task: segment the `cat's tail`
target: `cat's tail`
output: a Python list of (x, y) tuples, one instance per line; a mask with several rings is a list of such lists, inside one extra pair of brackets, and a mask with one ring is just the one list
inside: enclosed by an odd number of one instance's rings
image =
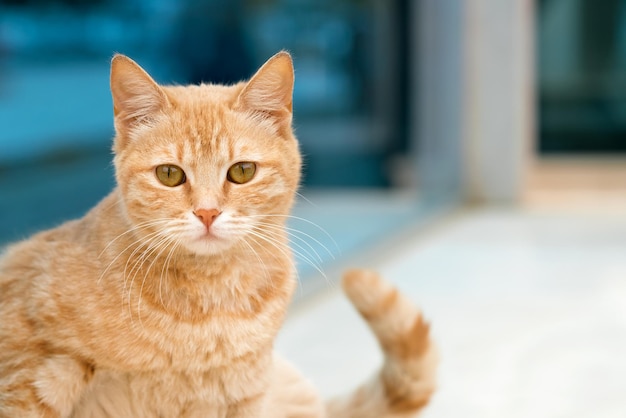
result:
[(377, 337), (384, 354), (384, 364), (372, 379), (347, 396), (329, 401), (327, 405), (327, 414), (329, 418), (361, 418), (414, 417), (427, 405), (435, 389), (435, 378), (437, 362), (437, 355), (434, 343), (430, 340), (429, 326), (424, 320), (420, 312), (411, 302), (388, 283), (382, 280), (376, 273), (362, 270), (352, 270), (345, 274), (342, 285), (346, 294)]

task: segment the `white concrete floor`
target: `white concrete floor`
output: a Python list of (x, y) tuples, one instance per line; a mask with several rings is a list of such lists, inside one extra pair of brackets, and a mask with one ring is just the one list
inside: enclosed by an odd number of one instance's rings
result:
[[(421, 228), (411, 233), (409, 228), (377, 250), (363, 253), (349, 262), (378, 270), (418, 304), (430, 321), (441, 355), (438, 391), (423, 417), (506, 418), (520, 417), (626, 418), (626, 206), (606, 210), (602, 205), (580, 208), (561, 205), (557, 208), (475, 209), (455, 214), (425, 230)], [(381, 356), (369, 331), (338, 290), (329, 287), (328, 291), (296, 305), (277, 343), (277, 349), (296, 364), (317, 386), (325, 396), (348, 391), (379, 367)]]

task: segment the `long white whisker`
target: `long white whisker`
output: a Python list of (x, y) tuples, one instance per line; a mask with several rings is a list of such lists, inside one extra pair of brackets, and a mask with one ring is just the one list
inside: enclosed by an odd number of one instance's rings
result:
[[(133, 285), (135, 279), (138, 273), (142, 270), (145, 263), (156, 253), (161, 249), (163, 245), (167, 243), (170, 239), (165, 231), (160, 231), (158, 237), (154, 239), (153, 244), (140, 256), (131, 269), (132, 279), (131, 279), (128, 291), (128, 307), (132, 319), (131, 300)], [(144, 275), (138, 297), (138, 306), (140, 306), (141, 296), (143, 290), (143, 286), (151, 268), (156, 260), (158, 259), (158, 253), (157, 256), (153, 258)], [(138, 318), (142, 327), (143, 325), (140, 315), (140, 312), (138, 308)]]
[[(107, 244), (98, 257), (99, 259), (102, 255), (111, 244), (122, 236), (132, 232), (158, 225), (171, 223), (178, 224), (183, 222), (177, 219), (162, 218), (164, 219), (161, 219), (144, 222), (136, 225), (132, 228), (121, 234)], [(144, 240), (148, 239), (156, 233), (154, 232), (138, 238), (126, 247), (115, 257), (108, 264), (99, 277), (97, 283), (99, 283), (115, 262), (130, 248)], [(140, 248), (144, 245), (141, 245), (137, 248)]]
[[(317, 265), (321, 270), (321, 264), (323, 261), (322, 259), (312, 246), (305, 241), (300, 238), (306, 245), (308, 245), (313, 254), (306, 248), (296, 242), (292, 240), (291, 243), (292, 247), (292, 251), (298, 256), (304, 259), (307, 263)], [(256, 227), (257, 231), (262, 231), (267, 234), (273, 238), (280, 237), (280, 231), (276, 230), (261, 228)]]
[[(127, 250), (136, 245), (138, 246), (127, 260), (126, 265), (131, 257), (141, 248), (147, 244), (140, 243), (146, 239), (146, 238), (150, 239), (150, 237), (158, 233), (158, 232), (153, 232), (137, 239), (130, 244), (121, 251), (119, 253), (107, 266), (103, 271), (98, 280), (98, 284), (104, 276), (113, 265)], [(125, 267), (124, 272), (127, 271)]]
[(171, 248), (166, 258), (161, 274), (159, 284), (159, 298), (164, 309), (167, 309), (165, 305), (163, 300), (162, 289), (163, 277), (165, 273), (165, 280), (168, 280), (169, 270), (169, 266), (173, 255), (177, 248), (180, 246), (181, 242), (180, 240), (176, 240), (174, 244)]
[(262, 215), (247, 215), (247, 217), (252, 219), (255, 218), (267, 218), (274, 217), (297, 220), (311, 225), (315, 227), (319, 230), (330, 239), (333, 243), (338, 253), (341, 253), (340, 247), (331, 235), (323, 228), (319, 225), (307, 219), (291, 215), (269, 214)]
[[(129, 275), (133, 273), (138, 263), (146, 256), (147, 252), (151, 247), (154, 240), (159, 238), (163, 231), (157, 230), (145, 236), (133, 244), (139, 241), (146, 241), (140, 243), (132, 252), (127, 258), (123, 272), (124, 278), (124, 289), (126, 289), (126, 284), (127, 284)], [(146, 249), (142, 253), (138, 258), (139, 259), (134, 260), (135, 254), (144, 248)], [(129, 264), (133, 259), (134, 262), (129, 273), (127, 274)]]
[(105, 251), (116, 241), (125, 235), (136, 231), (140, 229), (148, 228), (152, 226), (170, 223), (173, 221), (167, 217), (162, 219), (152, 220), (140, 223), (135, 225), (131, 228), (124, 232), (120, 234), (109, 242), (99, 254), (98, 258), (100, 258)]
[(317, 239), (311, 235), (300, 230), (294, 228), (286, 227), (286, 230), (295, 234), (298, 233), (312, 240), (313, 241), (327, 252), (332, 259), (335, 259), (335, 256), (329, 248), (327, 247)]
[(257, 251), (247, 241), (242, 239), (238, 241), (238, 243), (242, 243), (246, 245), (248, 248), (255, 256), (261, 265), (265, 273), (265, 278), (268, 280), (272, 279), (271, 278), (269, 272), (265, 263), (259, 255)]
[(335, 258), (334, 254), (322, 243), (314, 237), (304, 232), (297, 229), (288, 227), (284, 227), (269, 223), (261, 222), (257, 222), (257, 224), (267, 228), (279, 230), (285, 230), (289, 236), (302, 242), (309, 248), (314, 252), (320, 262), (322, 262), (322, 258), (319, 254), (311, 244), (301, 237), (296, 234), (300, 234), (311, 240), (318, 245), (327, 252), (332, 259), (336, 259)]
[[(290, 256), (275, 243), (276, 240), (271, 237), (263, 233), (267, 231), (260, 230), (257, 228), (253, 228), (253, 230), (249, 232), (269, 243), (281, 251), (285, 256)], [(299, 252), (292, 249), (295, 254), (308, 264), (321, 274), (324, 278), (328, 279), (325, 273), (321, 269), (320, 267), (309, 258)]]
[[(138, 300), (137, 305), (137, 313), (140, 323), (141, 321), (141, 309), (143, 288), (152, 268), (155, 263), (168, 248), (168, 247), (174, 240), (171, 233), (164, 236), (164, 238), (160, 240), (153, 252), (159, 251), (154, 257), (152, 261), (149, 265), (144, 275), (140, 288)], [(168, 230), (163, 232), (169, 232)]]
[[(152, 235), (148, 241), (135, 249), (127, 261), (124, 271), (124, 289), (129, 278), (132, 274), (132, 277), (128, 286), (128, 304), (129, 312), (132, 321), (131, 299), (133, 284), (137, 275), (146, 261), (160, 248), (161, 244), (169, 239), (166, 230), (160, 230), (150, 235)], [(138, 250), (146, 246), (147, 244), (147, 248), (142, 253), (134, 262), (128, 274), (126, 274), (129, 261), (131, 260)]]
[(271, 245), (275, 248), (286, 257), (289, 261), (295, 272), (297, 272), (297, 269), (294, 263), (291, 255), (285, 250), (290, 248), (282, 243), (268, 237), (261, 233), (262, 231), (251, 230), (247, 232), (253, 236), (258, 238)]
[(316, 208), (319, 207), (318, 205), (313, 202), (305, 196), (302, 194), (298, 192), (294, 193), (300, 198), (304, 200), (306, 202), (312, 206)]

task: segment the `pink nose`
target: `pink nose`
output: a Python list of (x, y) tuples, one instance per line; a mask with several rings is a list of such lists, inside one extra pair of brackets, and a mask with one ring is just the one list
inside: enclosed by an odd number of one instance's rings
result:
[(199, 209), (194, 211), (194, 214), (200, 219), (207, 229), (209, 229), (215, 219), (219, 216), (221, 212), (216, 209)]

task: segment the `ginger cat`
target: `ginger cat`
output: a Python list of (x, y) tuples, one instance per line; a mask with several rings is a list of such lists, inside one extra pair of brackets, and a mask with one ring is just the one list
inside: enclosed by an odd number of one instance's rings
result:
[(282, 51), (266, 62), (248, 82), (230, 85), (159, 86), (142, 68), (125, 56), (117, 55), (112, 60), (111, 79), (116, 135), (114, 142), (117, 188), (81, 219), (67, 223), (9, 247), (0, 260), (0, 417), (189, 417), (233, 418), (342, 417), (372, 418), (413, 416), (425, 406), (434, 390), (435, 350), (419, 311), (393, 288), (369, 271), (348, 272), (343, 282), (346, 292), (376, 334), (387, 359), (379, 374), (351, 395), (323, 404), (310, 384), (272, 350), (295, 286), (294, 265), (284, 227), (299, 183), (301, 159), (291, 126), (294, 73), (290, 55)]

